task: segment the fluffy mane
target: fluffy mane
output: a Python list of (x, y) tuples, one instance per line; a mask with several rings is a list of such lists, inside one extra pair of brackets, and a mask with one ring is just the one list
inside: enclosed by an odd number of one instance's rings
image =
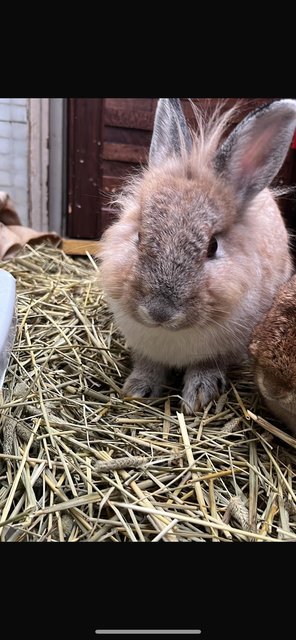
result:
[(217, 151), (231, 126), (240, 119), (241, 105), (239, 101), (234, 107), (225, 110), (225, 100), (216, 105), (214, 111), (210, 112), (210, 105), (202, 110), (190, 100), (190, 104), (194, 115), (195, 122), (194, 126), (189, 128), (192, 141), (191, 150), (187, 150), (181, 129), (179, 129), (181, 144), (181, 152), (179, 156), (173, 155), (159, 167), (142, 166), (129, 174), (125, 179), (125, 186), (111, 198), (110, 205), (121, 211), (130, 210), (138, 207), (141, 192), (144, 181), (160, 177), (164, 174), (177, 178), (196, 179), (206, 172), (214, 172), (213, 161)]

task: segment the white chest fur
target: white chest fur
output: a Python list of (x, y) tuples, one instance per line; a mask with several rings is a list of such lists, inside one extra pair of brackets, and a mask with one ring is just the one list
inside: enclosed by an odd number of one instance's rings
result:
[(240, 351), (242, 356), (246, 355), (244, 345), (241, 345), (242, 339), (230, 326), (223, 328), (213, 325), (201, 328), (195, 327), (173, 331), (160, 327), (147, 327), (137, 322), (121, 309), (120, 305), (113, 300), (108, 300), (117, 325), (125, 337), (129, 347), (139, 354), (148, 358), (153, 361), (172, 366), (178, 366), (182, 367), (202, 361), (208, 358), (213, 358), (228, 353), (236, 353)]

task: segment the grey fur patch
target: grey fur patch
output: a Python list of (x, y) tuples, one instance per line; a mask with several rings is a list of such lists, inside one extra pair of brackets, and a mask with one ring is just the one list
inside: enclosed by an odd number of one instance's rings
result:
[(225, 372), (217, 368), (212, 368), (188, 367), (184, 376), (184, 385), (182, 395), (183, 400), (182, 405), (182, 409), (184, 413), (189, 415), (203, 408), (212, 400), (216, 399), (225, 390), (226, 380)]
[(166, 367), (159, 364), (150, 362), (146, 359), (135, 356), (134, 359), (134, 366), (132, 372), (126, 380), (121, 393), (125, 396), (138, 397), (144, 398), (145, 397), (159, 397), (161, 394), (162, 387), (166, 379)]

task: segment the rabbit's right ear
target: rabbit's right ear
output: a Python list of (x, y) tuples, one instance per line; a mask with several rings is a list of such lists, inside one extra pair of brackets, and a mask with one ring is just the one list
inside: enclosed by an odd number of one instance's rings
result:
[(215, 166), (217, 173), (223, 176), (231, 185), (234, 189), (238, 209), (242, 208), (263, 189), (269, 186), (281, 167), (288, 151), (296, 125), (296, 101), (291, 99), (285, 99), (276, 101), (253, 112), (242, 121), (232, 132), (220, 148), (215, 159)]
[(156, 109), (153, 132), (150, 149), (149, 158), (149, 166), (159, 166), (167, 159), (173, 155), (180, 156), (182, 149), (189, 151), (191, 149), (192, 141), (179, 98), (160, 98)]

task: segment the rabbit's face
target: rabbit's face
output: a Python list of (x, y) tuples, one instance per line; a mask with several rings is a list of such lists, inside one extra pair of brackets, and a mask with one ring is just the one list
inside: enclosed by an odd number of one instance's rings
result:
[(285, 379), (272, 369), (267, 369), (258, 364), (257, 363), (255, 370), (255, 374), (258, 386), (263, 396), (270, 400), (276, 399), (283, 404), (289, 403), (293, 394), (293, 389), (290, 380), (287, 378)]
[(255, 377), (259, 390), (267, 405), (285, 424), (291, 427), (295, 430), (296, 426), (296, 380), (293, 386), (293, 383), (290, 377), (283, 378), (271, 371), (257, 364), (255, 368)]
[(225, 193), (221, 196), (221, 187), (215, 183), (205, 186), (206, 176), (199, 182), (184, 178), (166, 177), (160, 180), (158, 176), (147, 180), (143, 185), (138, 216), (138, 229), (134, 238), (136, 250), (123, 295), (128, 312), (139, 322), (148, 326), (156, 326), (160, 325), (172, 330), (176, 330), (198, 324), (202, 326), (213, 317), (217, 322), (232, 310), (233, 290), (225, 278), (225, 240), (222, 235), (227, 235), (227, 226), (231, 224), (234, 215), (233, 206)]
[(289, 298), (292, 280), (282, 287), (274, 304), (263, 321), (255, 327), (249, 349), (250, 353), (254, 358), (255, 376), (259, 389), (266, 400), (277, 401), (279, 405), (292, 413), (296, 413), (296, 350), (295, 345), (296, 337), (295, 306), (293, 300)]

